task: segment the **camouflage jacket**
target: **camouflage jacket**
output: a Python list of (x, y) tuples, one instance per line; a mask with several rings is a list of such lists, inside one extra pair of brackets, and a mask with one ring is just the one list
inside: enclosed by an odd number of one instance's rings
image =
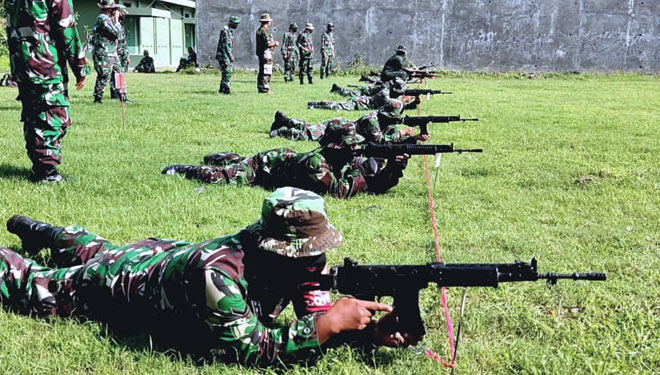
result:
[[(27, 83), (44, 86), (62, 82), (63, 78), (62, 66), (67, 66), (58, 60), (63, 57), (68, 62), (76, 78), (86, 75), (86, 63), (83, 49), (76, 25), (75, 14), (71, 0), (50, 0), (46, 1), (28, 0), (4, 0), (4, 6), (7, 16), (7, 33), (10, 57), (10, 61), (13, 78), (19, 85)], [(67, 105), (64, 103), (52, 103), (54, 104)]]
[(327, 56), (334, 56), (335, 54), (335, 46), (334, 37), (332, 32), (327, 32), (327, 31), (323, 33), (322, 38), (322, 53)]
[(264, 58), (267, 50), (269, 50), (271, 58), (272, 60), (272, 53), (275, 47), (267, 47), (274, 41), (272, 33), (269, 29), (264, 27), (260, 27), (256, 33), (256, 55), (260, 58)]
[(123, 28), (119, 22), (115, 22), (111, 15), (100, 13), (97, 18), (97, 21), (95, 25), (94, 48), (94, 54), (98, 56), (118, 56), (118, 48), (119, 40), (124, 37), (124, 32)]
[(356, 131), (365, 138), (365, 142), (384, 144), (385, 143), (401, 143), (406, 141), (408, 137), (402, 135), (401, 131), (401, 127), (394, 125), (388, 126), (384, 129), (382, 129), (378, 116), (378, 112), (374, 111), (366, 114), (355, 121)]
[(303, 32), (298, 35), (297, 41), (296, 39), (296, 44), (299, 50), (300, 58), (311, 58), (314, 52), (314, 48), (313, 44), (312, 33)]
[(234, 39), (233, 30), (229, 26), (225, 25), (221, 31), (217, 48), (216, 57), (217, 60), (222, 62), (229, 63), (233, 58), (233, 37)]
[(298, 52), (296, 46), (296, 34), (293, 32), (288, 32), (284, 34), (283, 41), (281, 47), (281, 51), (283, 59), (287, 59), (288, 58), (297, 56)]
[(407, 59), (403, 56), (396, 54), (387, 60), (382, 71), (381, 76), (381, 81), (386, 82), (397, 77), (402, 78), (404, 81), (407, 80), (408, 74), (404, 70), (408, 63)]

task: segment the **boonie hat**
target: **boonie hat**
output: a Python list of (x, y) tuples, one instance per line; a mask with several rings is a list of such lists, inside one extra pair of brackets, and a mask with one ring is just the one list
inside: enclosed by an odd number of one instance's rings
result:
[(342, 239), (341, 234), (329, 223), (323, 198), (317, 194), (313, 192), (293, 187), (281, 187), (265, 198), (262, 208), (261, 218), (244, 230), (256, 237), (257, 249), (273, 252), (286, 257), (297, 258), (317, 256), (338, 245)]
[(236, 16), (231, 16), (229, 19), (230, 23), (237, 25), (240, 24), (240, 18)]
[(296, 23), (290, 23), (289, 28), (292, 29), (298, 29), (298, 27)]
[(305, 29), (314, 30), (314, 27), (312, 23), (306, 23)]
[(401, 52), (406, 53), (407, 51), (406, 52), (406, 47), (402, 45), (399, 45), (396, 49), (395, 53), (396, 52)]
[(361, 135), (357, 133), (354, 123), (350, 122), (345, 122), (341, 123), (329, 124), (319, 142), (323, 147), (336, 149), (345, 148), (348, 146), (356, 145), (364, 142), (365, 138)]
[(273, 21), (269, 14), (268, 13), (264, 13), (261, 15), (260, 22), (268, 22)]
[(378, 113), (393, 119), (400, 118), (402, 114), (404, 106), (400, 100), (395, 99), (391, 99), (380, 109), (379, 109)]

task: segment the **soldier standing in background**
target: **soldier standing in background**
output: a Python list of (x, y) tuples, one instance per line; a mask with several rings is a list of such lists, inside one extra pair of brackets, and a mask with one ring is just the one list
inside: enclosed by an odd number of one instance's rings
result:
[(304, 84), (304, 73), (307, 72), (307, 75), (309, 84), (313, 84), (313, 57), (314, 49), (312, 35), (314, 28), (312, 23), (306, 23), (305, 30), (298, 37), (296, 43), (299, 50), (299, 56), (300, 60), (299, 65), (299, 73), (300, 85)]
[(70, 103), (64, 87), (62, 65), (60, 58), (66, 59), (76, 78), (76, 88), (79, 90), (83, 88), (88, 71), (80, 38), (76, 27), (75, 12), (70, 1), (50, 1), (47, 5), (44, 1), (26, 0), (6, 0), (3, 5), (7, 16), (7, 31), (12, 80), (17, 83), (22, 107), (21, 120), (24, 124), (24, 132), (27, 153), (32, 163), (32, 177), (35, 182), (58, 182), (63, 179), (54, 166), (61, 164), (61, 151), (60, 142), (71, 122), (69, 110)]
[(256, 34), (256, 51), (259, 61), (259, 70), (257, 86), (259, 93), (270, 93), (270, 83), (272, 74), (273, 62), (273, 56), (274, 48), (279, 45), (279, 42), (274, 41), (270, 28), (272, 21), (268, 13), (262, 14), (260, 19), (261, 25)]
[(335, 55), (335, 44), (333, 32), (334, 27), (333, 23), (329, 23), (327, 26), (326, 32), (323, 33), (322, 38), (322, 51), (321, 49), (322, 56), (320, 78), (329, 77), (331, 71), (333, 67), (333, 62)]
[(97, 77), (93, 95), (95, 103), (101, 103), (106, 85), (111, 83), (112, 74), (121, 72), (121, 67), (119, 63), (118, 48), (118, 42), (124, 32), (123, 28), (119, 22), (119, 7), (114, 0), (102, 0), (97, 4), (100, 10), (95, 27), (94, 48), (93, 57), (95, 69), (97, 73)]
[(222, 73), (221, 84), (220, 82), (219, 93), (226, 94), (231, 94), (231, 89), (232, 65), (235, 60), (233, 54), (233, 41), (234, 35), (232, 31), (236, 29), (240, 22), (240, 18), (236, 16), (231, 16), (228, 24), (221, 30), (217, 49), (216, 58), (218, 60)]
[(298, 51), (296, 47), (296, 35), (298, 27), (296, 23), (291, 23), (289, 27), (289, 31), (284, 34), (283, 41), (281, 48), (282, 57), (284, 62), (284, 78), (285, 82), (293, 81), (293, 76), (295, 76), (295, 68), (298, 61)]

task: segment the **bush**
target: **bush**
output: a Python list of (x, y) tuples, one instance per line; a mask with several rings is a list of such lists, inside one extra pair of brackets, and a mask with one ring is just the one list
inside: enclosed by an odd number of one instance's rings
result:
[(8, 54), (8, 45), (7, 41), (6, 28), (5, 26), (6, 22), (4, 19), (0, 19), (0, 57), (9, 55)]

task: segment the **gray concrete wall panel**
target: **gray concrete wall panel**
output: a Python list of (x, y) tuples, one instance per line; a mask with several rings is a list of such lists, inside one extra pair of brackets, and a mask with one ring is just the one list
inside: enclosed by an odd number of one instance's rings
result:
[[(255, 36), (260, 14), (267, 12), (275, 19), (274, 32), (276, 40), (280, 41), (290, 22), (296, 22), (301, 32), (307, 21), (315, 24), (314, 40), (317, 52), (314, 59), (320, 60), (320, 40), (327, 22), (334, 22), (338, 59), (345, 65), (358, 53), (367, 64), (381, 65), (399, 43), (406, 45), (411, 59), (421, 65), (433, 62), (438, 68), (473, 71), (621, 71), (655, 73), (660, 72), (660, 0), (415, 0), (404, 2), (397, 0), (280, 0), (276, 2), (268, 0), (198, 0), (198, 56), (203, 64), (216, 64), (214, 58), (220, 29), (226, 24), (230, 15), (238, 15), (243, 19), (235, 34), (235, 53), (238, 66), (256, 67)], [(276, 62), (281, 64), (278, 48)]]

